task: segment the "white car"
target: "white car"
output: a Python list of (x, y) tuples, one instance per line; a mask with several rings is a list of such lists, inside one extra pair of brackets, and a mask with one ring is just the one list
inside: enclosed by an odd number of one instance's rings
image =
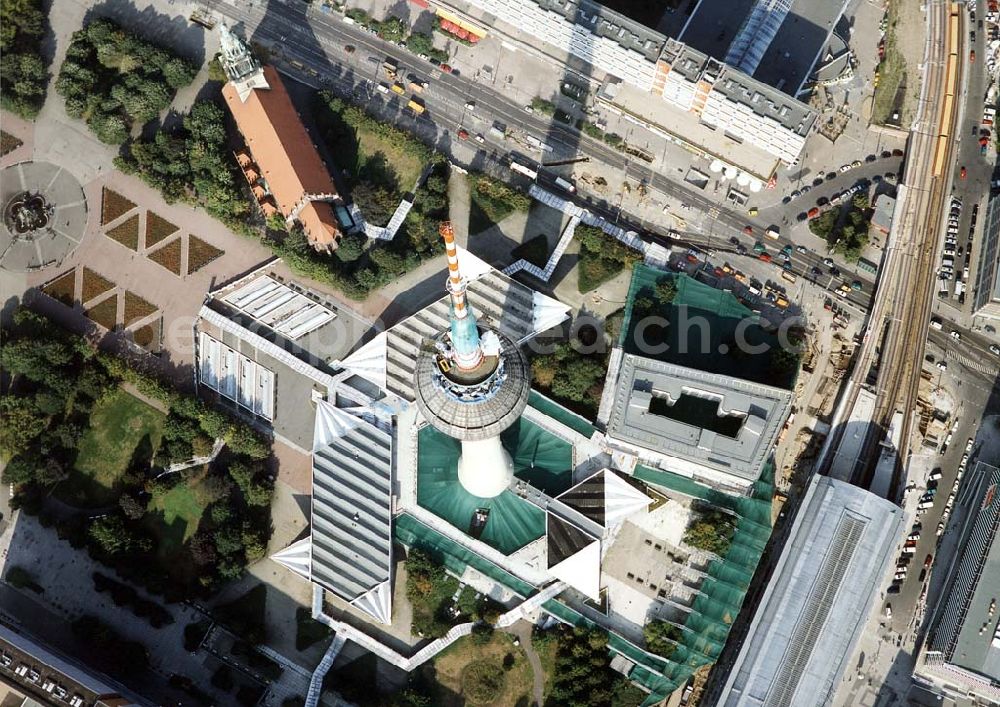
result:
[(947, 369), (947, 362), (943, 360), (940, 360), (936, 365), (938, 369), (942, 371), (946, 371)]
[(525, 105), (524, 107), (524, 111), (530, 114), (534, 112), (533, 109), (530, 105)]
[(478, 143), (482, 143), (481, 144), (485, 142), (484, 138), (482, 134), (476, 134), (475, 139)]
[(475, 105), (476, 105), (474, 101), (470, 101), (465, 104), (465, 108), (470, 112), (475, 110)]
[(1000, 349), (997, 345), (994, 344), (989, 346), (989, 351), (995, 355), (1000, 355)]
[(955, 330), (950, 331), (950, 336), (957, 341), (961, 340), (961, 333)]

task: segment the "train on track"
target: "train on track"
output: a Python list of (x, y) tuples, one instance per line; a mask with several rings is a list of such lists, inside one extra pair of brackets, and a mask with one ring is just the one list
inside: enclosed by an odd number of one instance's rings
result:
[(955, 120), (956, 98), (959, 87), (959, 51), (961, 44), (960, 24), (961, 5), (955, 1), (949, 4), (949, 13), (947, 23), (946, 48), (947, 46), (945, 81), (943, 88), (943, 107), (940, 118), (932, 168), (932, 176), (939, 179), (946, 168), (946, 160), (953, 137), (952, 133)]

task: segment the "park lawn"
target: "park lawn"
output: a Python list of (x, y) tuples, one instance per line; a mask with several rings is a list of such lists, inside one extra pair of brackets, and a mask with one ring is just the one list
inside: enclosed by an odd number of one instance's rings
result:
[(481, 174), (469, 174), (467, 177), (470, 190), (470, 208), (468, 230), (469, 235), (479, 234), (498, 224), (515, 212), (528, 212), (532, 203), (529, 197), (504, 183)]
[(625, 268), (625, 264), (613, 259), (604, 257), (600, 254), (581, 248), (577, 267), (578, 283), (578, 289), (580, 293), (586, 293), (591, 291), (620, 274)]
[(182, 483), (162, 494), (154, 494), (149, 506), (151, 517), (155, 522), (151, 529), (160, 540), (158, 548), (162, 555), (168, 556), (178, 551), (196, 532), (205, 508), (195, 489), (190, 484)]
[(417, 156), (393, 144), (391, 140), (379, 135), (363, 125), (356, 128), (356, 138), (358, 142), (358, 173), (362, 172), (364, 167), (372, 158), (380, 153), (384, 156), (384, 161), (395, 173), (398, 179), (398, 187), (401, 192), (410, 192), (414, 187), (422, 172), (424, 164)]
[[(432, 685), (432, 704), (441, 707), (460, 707), (464, 705), (494, 705), (498, 707), (532, 703), (533, 674), (523, 649), (513, 645), (512, 639), (508, 634), (496, 631), (488, 642), (479, 646), (470, 636), (461, 638), (436, 657), (431, 664), (423, 666), (421, 670)], [(502, 687), (494, 699), (482, 701), (473, 699), (471, 695), (465, 693), (463, 675), (470, 664), (484, 662), (495, 663), (496, 669), (503, 679)], [(503, 668), (503, 660), (508, 654), (512, 656), (513, 661), (508, 670)]]
[(544, 675), (544, 682), (543, 695), (545, 700), (547, 700), (552, 689), (555, 673), (556, 657), (560, 643), (556, 640), (551, 640), (546, 642), (533, 641), (533, 646), (538, 654)]
[(109, 396), (97, 402), (92, 410), (89, 428), (80, 440), (74, 473), (56, 489), (57, 496), (71, 505), (100, 507), (114, 502), (118, 496), (117, 481), (126, 470), (138, 445), (148, 436), (150, 457), (158, 446), (161, 438), (165, 415), (120, 388)]
[(874, 91), (872, 111), (872, 122), (878, 124), (884, 123), (890, 119), (894, 110), (897, 106), (897, 100), (901, 86), (905, 87), (907, 76), (905, 60), (898, 46), (898, 39), (896, 35), (896, 28), (899, 12), (897, 2), (890, 2), (888, 8), (888, 24), (885, 34), (885, 47), (884, 58), (878, 66), (879, 82)]

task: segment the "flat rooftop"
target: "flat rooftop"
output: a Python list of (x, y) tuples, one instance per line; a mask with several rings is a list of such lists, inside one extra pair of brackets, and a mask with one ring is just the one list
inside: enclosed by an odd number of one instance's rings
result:
[(836, 686), (853, 656), (854, 647), (867, 620), (886, 568), (890, 563), (905, 520), (903, 509), (861, 488), (818, 475), (812, 479), (772, 577), (761, 600), (717, 705), (721, 707), (762, 707), (766, 705), (793, 705), (797, 707), (824, 707), (831, 704)]
[[(793, 96), (810, 73), (817, 58), (821, 54), (846, 6), (846, 0), (823, 2), (816, 0), (796, 0), (780, 25), (753, 74), (753, 78)], [(733, 0), (726, 5), (726, 12), (719, 12), (718, 3), (701, 2), (679, 39), (690, 46), (720, 61), (724, 61), (730, 48), (755, 5), (755, 0)]]
[(370, 324), (321, 293), (284, 278), (265, 267), (211, 292), (207, 306), (299, 357), (318, 365), (334, 363), (345, 357), (371, 328)]
[(753, 74), (754, 78), (792, 95), (796, 93), (809, 76), (830, 38), (847, 5), (847, 0), (796, 0)]
[(314, 390), (327, 395), (339, 368), (340, 359), (347, 354), (370, 328), (369, 324), (321, 295), (262, 269), (212, 292), (199, 313), (197, 350), (199, 383), (220, 395), (220, 402), (227, 402), (240, 412), (260, 418), (286, 441), (304, 450), (311, 450), (313, 443), (314, 410), (311, 403)]
[[(946, 591), (947, 601), (931, 641), (932, 648), (943, 652), (948, 662), (995, 681), (1000, 681), (1000, 560), (1000, 498), (996, 495), (1000, 482), (1000, 468), (979, 462), (970, 480), (974, 482), (966, 499), (974, 516), (967, 521), (971, 525)], [(994, 611), (990, 616), (991, 603)]]
[(717, 3), (703, 0), (697, 7), (678, 39), (693, 48), (720, 61), (724, 61), (729, 48), (757, 0), (731, 0), (726, 3), (725, 12), (721, 12)]
[(759, 477), (791, 408), (791, 393), (786, 390), (650, 359), (632, 354), (624, 354), (608, 425), (608, 436), (641, 448), (751, 481)]
[(646, 92), (625, 82), (613, 84), (614, 91), (601, 90), (600, 97), (624, 113), (656, 127), (672, 139), (677, 139), (699, 148), (712, 157), (717, 158), (728, 164), (736, 165), (765, 182), (779, 165), (777, 157), (749, 143), (729, 137), (722, 131), (695, 120), (692, 114), (665, 101), (653, 98)]

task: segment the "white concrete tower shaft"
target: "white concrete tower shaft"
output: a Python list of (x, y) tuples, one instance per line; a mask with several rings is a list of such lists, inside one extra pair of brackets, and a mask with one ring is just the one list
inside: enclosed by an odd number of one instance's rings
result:
[(461, 440), (462, 449), (458, 464), (458, 478), (464, 489), (472, 495), (484, 498), (492, 498), (500, 494), (509, 487), (514, 475), (513, 459), (503, 447), (499, 435), (480, 440)]

